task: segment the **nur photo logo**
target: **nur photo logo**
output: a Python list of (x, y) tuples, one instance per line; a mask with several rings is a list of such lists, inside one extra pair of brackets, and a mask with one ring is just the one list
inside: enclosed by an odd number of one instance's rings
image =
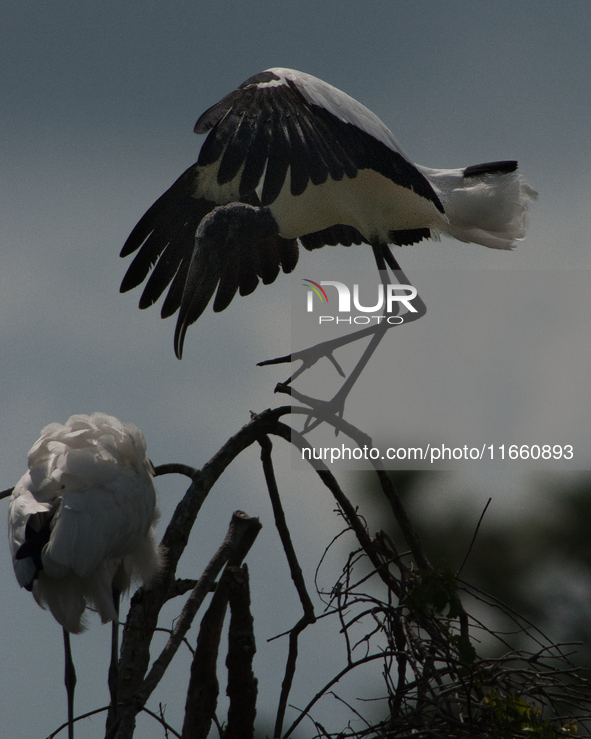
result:
[[(357, 282), (350, 287), (342, 281), (326, 280), (317, 282), (304, 278), (303, 283), (308, 289), (306, 295), (306, 313), (316, 314), (317, 306), (322, 309), (323, 315), (317, 315), (319, 324), (336, 324), (343, 323), (361, 325), (367, 325), (371, 323), (380, 323), (384, 320), (392, 324), (404, 323), (405, 315), (419, 312), (412, 302), (417, 296), (417, 290), (414, 286), (406, 284), (386, 284), (378, 283), (372, 290), (364, 289), (362, 303), (360, 286)], [(331, 309), (337, 313), (329, 315), (327, 309), (330, 301)], [(332, 289), (327, 293), (324, 287)]]

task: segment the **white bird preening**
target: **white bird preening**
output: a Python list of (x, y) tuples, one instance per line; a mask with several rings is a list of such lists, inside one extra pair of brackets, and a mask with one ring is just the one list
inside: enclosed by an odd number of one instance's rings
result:
[(38, 604), (48, 608), (63, 628), (66, 653), (66, 686), (68, 693), (69, 738), (73, 737), (73, 697), (76, 678), (70, 650), (69, 634), (84, 631), (84, 612), (88, 606), (96, 609), (104, 623), (113, 621), (112, 659), (109, 679), (112, 707), (116, 714), (119, 595), (129, 589), (131, 582), (137, 580), (147, 584), (158, 574), (162, 559), (153, 529), (158, 515), (152, 465), (147, 456), (144, 436), (135, 425), (122, 423), (114, 417), (101, 413), (74, 415), (65, 424), (53, 423), (45, 427), (28, 454), (29, 471), (15, 485), (9, 505), (9, 541), (16, 577), (21, 586), (32, 592)]
[(498, 249), (510, 249), (526, 235), (528, 202), (538, 195), (516, 172), (517, 161), (497, 161), (450, 170), (432, 169), (413, 164), (384, 123), (361, 103), (316, 77), (290, 69), (272, 68), (253, 76), (199, 117), (194, 132), (208, 133), (197, 160), (146, 212), (128, 237), (120, 255), (124, 257), (139, 249), (121, 284), (122, 293), (141, 284), (152, 270), (140, 300), (140, 309), (155, 303), (170, 284), (161, 312), (163, 319), (180, 309), (175, 336), (175, 352), (180, 359), (186, 330), (201, 314), (217, 289), (213, 310), (224, 311), (238, 290), (242, 296), (253, 292), (261, 278), (265, 285), (274, 281), (281, 269), (289, 274), (298, 261), (298, 241), (309, 251), (326, 245), (370, 243), (379, 269), (400, 269), (387, 245), (408, 245), (445, 233), (459, 240)]

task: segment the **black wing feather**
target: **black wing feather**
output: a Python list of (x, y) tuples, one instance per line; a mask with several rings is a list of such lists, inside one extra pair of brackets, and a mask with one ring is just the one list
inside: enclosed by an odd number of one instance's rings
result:
[(234, 259), (229, 259), (221, 274), (214, 301), (213, 308), (214, 312), (220, 312), (226, 309), (229, 305), (238, 291), (240, 283), (240, 271), (241, 266), (238, 260)]
[(189, 259), (192, 252), (195, 233), (200, 222), (216, 205), (202, 198), (198, 200), (192, 196), (196, 185), (197, 176), (194, 165), (188, 169), (177, 180), (147, 211), (130, 234), (121, 252), (121, 256), (126, 256), (139, 249), (138, 253), (130, 265), (121, 283), (120, 291), (125, 292), (135, 287), (143, 282), (152, 268), (154, 269), (140, 300), (140, 307), (145, 308), (156, 302), (178, 272), (182, 262)]
[(465, 178), (480, 176), (484, 174), (501, 174), (510, 173), (516, 171), (518, 166), (518, 162), (514, 160), (510, 160), (506, 161), (497, 161), (473, 165), (465, 168), (463, 174)]
[(50, 541), (51, 535), (51, 523), (56, 510), (50, 512), (30, 515), (25, 527), (25, 541), (18, 549), (15, 555), (15, 560), (31, 559), (35, 567), (35, 571), (29, 582), (23, 585), (28, 591), (32, 591), (34, 580), (38, 578), (40, 572), (44, 569), (42, 557), (44, 547)]
[(310, 172), (312, 168), (309, 153), (307, 149), (303, 132), (299, 123), (297, 115), (290, 115), (285, 117), (285, 130), (288, 141), (288, 145), (291, 152), (290, 163), (290, 190), (292, 196), (299, 196), (304, 192), (308, 185), (310, 178)]
[(244, 161), (252, 143), (253, 133), (253, 129), (248, 120), (245, 120), (246, 111), (239, 121), (226, 146), (222, 157), (218, 173), (218, 183), (223, 184), (229, 182), (237, 175)]
[(152, 305), (158, 300), (165, 290), (174, 279), (184, 258), (187, 245), (192, 239), (189, 232), (177, 240), (174, 239), (168, 242), (162, 252), (147, 282), (140, 300), (139, 305), (140, 309), (144, 309)]
[(161, 309), (161, 318), (165, 319), (174, 314), (180, 307), (190, 264), (190, 257), (188, 251), (179, 266), (178, 270), (173, 279)]
[(309, 177), (313, 185), (319, 185), (324, 183), (328, 179), (329, 171), (325, 156), (325, 147), (317, 132), (308, 117), (302, 113), (298, 118), (305, 148), (307, 153), (306, 157), (309, 169)]
[(271, 141), (271, 131), (267, 123), (273, 115), (266, 99), (261, 97), (260, 106), (256, 119), (253, 123), (254, 133), (250, 149), (246, 157), (239, 187), (240, 198), (243, 199), (254, 193), (264, 173)]
[(419, 229), (410, 229), (394, 231), (389, 231), (389, 243), (401, 246), (406, 245), (411, 245), (419, 242), (424, 239), (427, 239), (431, 237), (431, 232), (429, 228), (423, 228)]
[(236, 103), (244, 100), (244, 91), (247, 89), (258, 91), (257, 84), (264, 82), (277, 81), (281, 78), (271, 71), (267, 70), (251, 77), (241, 84), (238, 88), (227, 95), (220, 101), (208, 109), (200, 116), (195, 125), (194, 132), (198, 134), (202, 134), (206, 133), (218, 123)]
[(283, 123), (279, 118), (271, 122), (272, 128), (272, 137), (269, 152), (261, 199), (263, 206), (269, 205), (275, 201), (282, 189), (291, 159), (291, 153), (289, 147), (289, 139), (286, 133)]
[(339, 245), (348, 246), (368, 243), (358, 230), (350, 226), (339, 224), (315, 233), (308, 234), (300, 238), (302, 245), (309, 251), (321, 248), (326, 245), (332, 246)]

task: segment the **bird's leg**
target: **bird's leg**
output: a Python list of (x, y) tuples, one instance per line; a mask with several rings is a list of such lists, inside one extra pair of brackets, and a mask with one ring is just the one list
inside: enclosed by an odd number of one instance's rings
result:
[[(322, 410), (324, 414), (332, 412), (339, 417), (343, 415), (346, 398), (380, 343), (385, 333), (391, 325), (385, 321), (381, 321), (369, 330), (358, 332), (348, 337), (351, 342), (360, 338), (359, 334), (372, 337), (369, 343), (355, 367), (333, 398), (329, 401), (324, 401), (303, 396), (291, 388), (286, 387), (287, 383), (276, 388), (276, 392), (282, 392), (289, 393), (301, 402), (307, 403), (313, 408)], [(379, 242), (372, 246), (374, 255), (384, 289), (385, 295), (389, 282), (389, 277), (384, 258), (383, 247)], [(309, 432), (324, 421), (321, 417), (311, 415), (305, 423), (305, 431)], [(304, 359), (304, 365), (290, 378), (290, 382), (307, 367)], [(393, 313), (387, 314), (387, 308), (384, 308), (384, 317)], [(397, 264), (393, 256), (388, 250), (393, 261)], [(317, 348), (313, 346), (312, 351)]]
[(69, 632), (64, 627), (63, 631), (65, 654), (65, 685), (67, 693), (68, 732), (68, 739), (74, 739), (74, 694), (76, 682), (76, 674), (72, 658)]
[(113, 602), (117, 618), (113, 620), (112, 625), (111, 656), (111, 660), (108, 675), (108, 683), (111, 702), (109, 710), (109, 717), (108, 721), (109, 725), (117, 719), (118, 709), (118, 671), (119, 649), (119, 616), (120, 592), (114, 585), (112, 589), (113, 595)]
[[(353, 370), (329, 404), (338, 409), (337, 414), (342, 417), (346, 398), (388, 330), (394, 325), (401, 324), (392, 324), (385, 320), (381, 320), (375, 328), (373, 337)], [(384, 289), (384, 294), (387, 294), (387, 289), (391, 282), (386, 263), (395, 274), (396, 279), (399, 284), (409, 284), (408, 279), (397, 263), (387, 244), (377, 243), (371, 245)], [(408, 319), (403, 322), (407, 323), (422, 317), (426, 312), (426, 306), (417, 294), (416, 299), (418, 306), (415, 313), (408, 314)], [(400, 311), (400, 306), (396, 301), (389, 312), (387, 302), (384, 308), (383, 318), (398, 315)]]
[[(334, 340), (328, 341), (281, 359), (262, 363), (267, 364), (298, 359), (302, 359), (302, 366), (291, 376), (287, 382), (278, 384), (275, 391), (285, 393), (321, 412), (317, 417), (312, 412), (303, 429), (307, 433), (322, 423), (327, 413), (342, 417), (346, 398), (379, 345), (388, 329), (401, 324), (388, 322), (388, 318), (399, 314), (400, 307), (395, 300), (390, 311), (385, 305), (382, 319), (377, 325)], [(370, 341), (356, 365), (332, 399), (328, 401), (303, 396), (289, 385), (294, 379), (311, 366), (323, 356), (331, 359), (334, 349), (365, 337), (371, 337)], [(376, 242), (372, 247), (385, 295), (392, 280), (388, 272), (388, 266), (400, 285), (409, 284), (408, 279), (400, 267), (387, 245)], [(404, 323), (408, 323), (421, 317), (426, 313), (426, 306), (418, 295), (412, 301), (417, 312), (407, 312), (404, 317)], [(344, 376), (341, 369), (337, 366), (339, 373)]]
[[(380, 339), (376, 344), (366, 350), (369, 354), (363, 365), (364, 367), (386, 330), (400, 324), (392, 324), (382, 321), (378, 325), (359, 330), (344, 336), (316, 344), (311, 347), (280, 357), (260, 362), (256, 366), (263, 366), (301, 361), (300, 367), (285, 381), (278, 384), (275, 391), (289, 394), (289, 385), (302, 374), (324, 357), (330, 360), (341, 377), (346, 376), (332, 353), (337, 349), (369, 336), (379, 335)], [(396, 274), (399, 284), (409, 284), (407, 278), (387, 245), (376, 242), (372, 247), (381, 280), (385, 290), (390, 281), (388, 274), (387, 267)], [(418, 307), (418, 313), (405, 316), (405, 324), (425, 315), (426, 307), (418, 295), (414, 299)], [(387, 315), (396, 315), (392, 312)]]

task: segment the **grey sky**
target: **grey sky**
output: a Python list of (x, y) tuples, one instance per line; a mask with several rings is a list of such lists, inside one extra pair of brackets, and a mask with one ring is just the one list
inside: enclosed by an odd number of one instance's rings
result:
[[(117, 257), (120, 247), (141, 214), (197, 156), (201, 141), (191, 131), (199, 114), (252, 74), (272, 66), (292, 67), (315, 75), (353, 95), (380, 116), (415, 161), (430, 167), (453, 167), (512, 157), (541, 197), (533, 206), (528, 239), (510, 254), (447, 240), (403, 248), (397, 255), (406, 272), (428, 268), (584, 270), (589, 269), (591, 66), (588, 44), (591, 9), (588, 3), (458, 1), (388, 2), (167, 2), (156, 0), (94, 3), (86, 2), (4, 0), (0, 32), (1, 140), (0, 298), (1, 488), (13, 485), (26, 468), (26, 454), (44, 424), (99, 410), (137, 424), (145, 433), (154, 463), (179, 461), (199, 467), (249, 418), (249, 412), (282, 402), (272, 391), (288, 371), (254, 367), (257, 361), (290, 351), (288, 277), (236, 301), (221, 315), (207, 311), (188, 334), (182, 363), (173, 354), (174, 319), (161, 322), (157, 309), (137, 310), (138, 290), (121, 297), (117, 290), (127, 265)], [(235, 508), (261, 517), (264, 528), (251, 559), (262, 697), (259, 712), (264, 717), (272, 706), (285, 655), (285, 643), (264, 640), (292, 625), (298, 604), (279, 588), (287, 570), (281, 559), (255, 450), (250, 451), (225, 475), (204, 508), (182, 576), (195, 576), (216, 548)], [(2, 578), (0, 712), (6, 736), (44, 737), (59, 724), (65, 715), (60, 627), (15, 582), (5, 539), (0, 539), (0, 574)], [(280, 482), (305, 569), (311, 573), (329, 537), (338, 531), (331, 504), (310, 473), (289, 473), (287, 452), (280, 448)], [(94, 622), (88, 633), (73, 640), (78, 674), (77, 712), (105, 704), (109, 630)], [(531, 380), (545, 391), (555, 376), (584, 386), (585, 365), (570, 365), (571, 349), (585, 339), (585, 327), (575, 314), (570, 339), (561, 334), (548, 350), (557, 352), (555, 368)], [(343, 259), (352, 268), (374, 270), (370, 252), (327, 248), (301, 257), (294, 285)], [(161, 690), (172, 724), (180, 726), (183, 699), (173, 685), (187, 680), (187, 658)], [(164, 479), (159, 483), (162, 521), (166, 522), (183, 489), (183, 482)], [(87, 739), (102, 736), (102, 715), (83, 729)], [(573, 416), (589, 406), (589, 397), (570, 398)], [(302, 705), (310, 685), (297, 683), (293, 702)], [(435, 373), (425, 378), (434, 397), (443, 378)], [(145, 739), (162, 736), (155, 724), (143, 722)], [(556, 410), (567, 433), (570, 420), (560, 399)], [(531, 319), (542, 343), (545, 314)], [(287, 599), (295, 610), (285, 615), (275, 604)], [(478, 373), (487, 354), (468, 359)], [(475, 414), (469, 405), (458, 407), (458, 419)], [(480, 417), (504, 409), (480, 404)], [(321, 633), (302, 652), (321, 648)], [(480, 484), (478, 474), (470, 471), (471, 488)], [(339, 658), (327, 649), (323, 662)], [(435, 298), (423, 295), (431, 311)]]

